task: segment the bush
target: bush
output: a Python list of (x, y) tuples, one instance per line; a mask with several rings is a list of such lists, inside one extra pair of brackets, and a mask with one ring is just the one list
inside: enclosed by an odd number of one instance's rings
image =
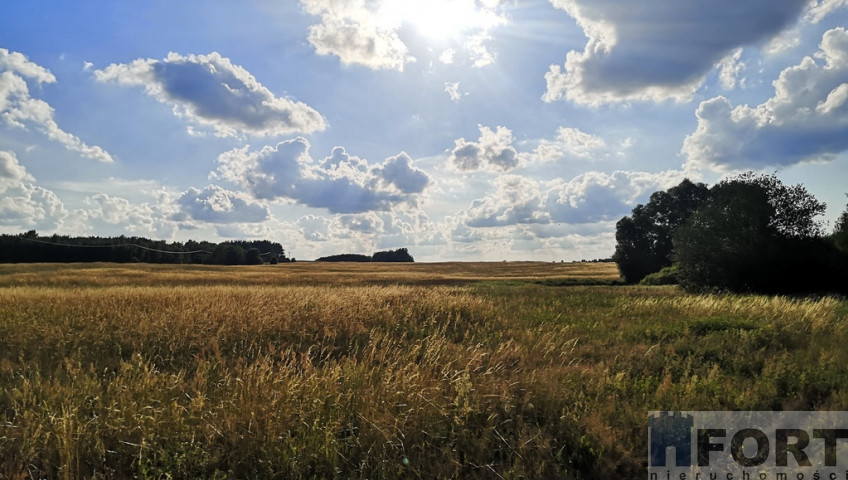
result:
[(640, 282), (641, 285), (650, 285), (654, 286), (661, 285), (674, 285), (679, 284), (678, 277), (679, 268), (675, 263), (674, 265), (664, 268), (657, 272), (650, 274), (643, 278)]

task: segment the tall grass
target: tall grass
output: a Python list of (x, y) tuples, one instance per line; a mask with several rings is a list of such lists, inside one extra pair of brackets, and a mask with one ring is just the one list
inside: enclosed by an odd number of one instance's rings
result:
[[(27, 286), (8, 280), (0, 295), (0, 478), (611, 478), (644, 477), (647, 410), (665, 409), (848, 409), (845, 324), (848, 305), (844, 300), (685, 295), (672, 287), (551, 286), (534, 284), (531, 272), (472, 271), (469, 278), (486, 282), (462, 284), (443, 270), (441, 286), (425, 271), (389, 269), (381, 282), (378, 270), (368, 270), (358, 285), (352, 272), (323, 276), (317, 265), (305, 285), (252, 269), (161, 270), (129, 282), (133, 267), (104, 266), (88, 270), (43, 272)], [(121, 285), (102, 277), (103, 269), (128, 268)], [(205, 281), (219, 272), (232, 280), (231, 285)]]

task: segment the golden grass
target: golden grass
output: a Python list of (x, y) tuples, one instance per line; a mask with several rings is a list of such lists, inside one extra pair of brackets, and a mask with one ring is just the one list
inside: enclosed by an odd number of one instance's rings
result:
[(620, 277), (615, 263), (542, 263), (538, 262), (468, 263), (341, 263), (297, 262), (288, 264), (232, 267), (199, 265), (111, 264), (96, 263), (88, 264), (0, 264), (0, 287), (13, 286), (60, 286), (175, 285), (349, 285), (375, 284), (462, 284), (486, 281), (528, 281), (568, 279), (579, 280), (614, 281)]
[(615, 268), (607, 264), (427, 264), (417, 265), (299, 264), (274, 267), (181, 267), (105, 265), (0, 266), (0, 474), (0, 478), (632, 478), (644, 476), (646, 412), (663, 409), (847, 409), (846, 300), (686, 295), (673, 287), (578, 286), (558, 287), (533, 282), (574, 278), (611, 280)]

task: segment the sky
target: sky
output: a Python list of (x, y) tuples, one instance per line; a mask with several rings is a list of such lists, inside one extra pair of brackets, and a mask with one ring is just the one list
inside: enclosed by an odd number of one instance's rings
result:
[(615, 223), (655, 191), (670, 188), (686, 178), (711, 184), (744, 171), (775, 173), (785, 184), (802, 184), (829, 208), (822, 220), (831, 226), (848, 203), (848, 0), (639, 0), (220, 0), (120, 2), (109, 0), (6, 0), (0, 11), (0, 234), (35, 230), (42, 235), (140, 236), (168, 241), (266, 239), (281, 243), (291, 257), (306, 260), (337, 253), (363, 253), (406, 247), (418, 261), (582, 260), (610, 257), (615, 247)]

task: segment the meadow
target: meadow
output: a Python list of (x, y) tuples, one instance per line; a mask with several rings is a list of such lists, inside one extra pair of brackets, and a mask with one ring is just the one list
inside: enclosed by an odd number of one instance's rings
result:
[(0, 479), (47, 478), (350, 478), (354, 479), (427, 478), (645, 478), (648, 410), (848, 410), (848, 334), (845, 327), (848, 305), (846, 299), (685, 294), (676, 287), (621, 286), (614, 263), (551, 264), (537, 263), (353, 264), (298, 263), (249, 267), (93, 264), (0, 266)]

